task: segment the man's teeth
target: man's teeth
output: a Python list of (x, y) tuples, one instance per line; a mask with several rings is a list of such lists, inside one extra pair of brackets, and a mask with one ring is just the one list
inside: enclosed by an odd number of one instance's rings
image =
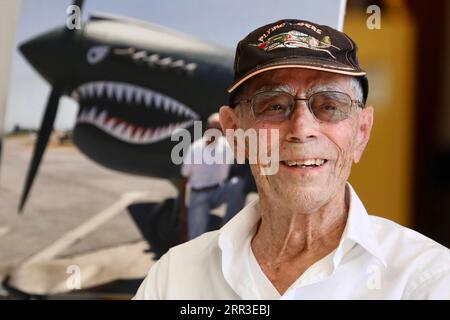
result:
[(289, 160), (283, 161), (284, 163), (285, 164), (289, 166), (298, 166), (302, 167), (311, 166), (320, 166), (324, 164), (326, 160), (324, 159), (308, 159), (306, 160)]

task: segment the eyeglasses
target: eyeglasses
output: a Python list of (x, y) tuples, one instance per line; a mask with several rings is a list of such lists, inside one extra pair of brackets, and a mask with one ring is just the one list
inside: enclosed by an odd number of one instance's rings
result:
[(306, 98), (298, 98), (286, 92), (276, 91), (264, 91), (256, 94), (250, 99), (245, 99), (240, 102), (251, 103), (251, 107), (254, 118), (258, 121), (269, 121), (280, 122), (289, 119), (295, 108), (295, 101), (305, 101), (310, 111), (318, 121), (334, 123), (347, 119), (350, 115), (352, 106), (354, 103), (363, 108), (363, 104), (359, 101), (350, 99), (352, 98), (346, 93), (335, 91), (327, 91), (317, 92)]

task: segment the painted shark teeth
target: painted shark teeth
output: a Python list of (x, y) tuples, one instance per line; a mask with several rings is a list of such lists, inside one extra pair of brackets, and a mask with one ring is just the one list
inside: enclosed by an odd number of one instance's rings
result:
[(97, 105), (89, 108), (83, 108), (77, 119), (77, 123), (88, 123), (97, 127), (120, 140), (130, 143), (139, 144), (145, 144), (152, 143), (163, 140), (170, 137), (173, 132), (178, 129), (186, 128), (194, 124), (194, 120), (187, 120), (160, 127), (152, 128), (139, 127), (116, 118), (111, 118), (108, 114), (106, 110), (99, 112)]
[[(168, 96), (146, 88), (131, 84), (121, 82), (107, 81), (93, 81), (82, 85), (72, 91), (71, 96), (77, 101), (97, 99), (99, 104), (81, 110), (77, 119), (77, 123), (88, 123), (94, 125), (102, 130), (119, 139), (130, 143), (141, 144), (146, 144), (156, 142), (170, 137), (173, 132), (178, 129), (186, 128), (192, 125), (194, 120), (200, 119), (199, 115), (182, 103)], [(130, 104), (138, 105), (150, 110), (159, 110), (178, 117), (191, 118), (165, 126), (152, 128), (139, 127), (108, 114), (108, 111), (101, 107), (102, 100), (115, 100), (125, 105)]]
[(301, 167), (310, 166), (320, 166), (324, 164), (326, 160), (324, 159), (307, 159), (303, 160), (286, 160), (282, 162), (289, 166), (303, 166)]
[(170, 97), (146, 88), (131, 84), (119, 82), (107, 81), (95, 81), (93, 82), (86, 83), (71, 92), (71, 96), (77, 101), (89, 99), (114, 99), (119, 102), (126, 104), (132, 104), (142, 105), (148, 109), (159, 109), (171, 114), (192, 118), (192, 120), (200, 119), (199, 115), (182, 103)]

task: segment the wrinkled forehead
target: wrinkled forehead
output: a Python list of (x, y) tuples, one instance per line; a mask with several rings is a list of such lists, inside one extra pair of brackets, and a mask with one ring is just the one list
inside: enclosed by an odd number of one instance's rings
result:
[(344, 75), (321, 71), (296, 68), (288, 68), (282, 69), (268, 71), (256, 76), (247, 83), (247, 93), (251, 94), (262, 91), (272, 90), (289, 92), (294, 95), (299, 94), (297, 93), (309, 94), (320, 91), (340, 91), (342, 92), (351, 93), (351, 76)]

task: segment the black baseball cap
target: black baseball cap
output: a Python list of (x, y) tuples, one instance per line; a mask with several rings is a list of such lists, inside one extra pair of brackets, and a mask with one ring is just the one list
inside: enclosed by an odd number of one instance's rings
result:
[(368, 94), (368, 82), (365, 71), (359, 65), (357, 54), (357, 47), (354, 41), (344, 33), (325, 25), (319, 25), (308, 21), (292, 19), (285, 19), (260, 27), (249, 34), (237, 44), (234, 66), (234, 81), (227, 91), (231, 94), (247, 80), (265, 71), (283, 68), (300, 68), (317, 70), (346, 75), (354, 76), (360, 81), (363, 91), (364, 104)]

